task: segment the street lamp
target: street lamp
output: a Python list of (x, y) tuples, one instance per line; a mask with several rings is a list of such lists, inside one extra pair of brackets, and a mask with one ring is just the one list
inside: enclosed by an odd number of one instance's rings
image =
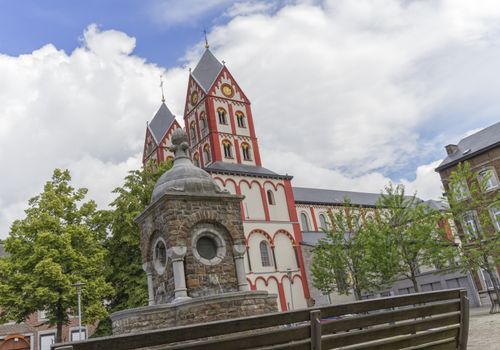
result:
[(292, 310), (294, 309), (293, 291), (292, 286), (293, 282), (292, 275), (292, 270), (289, 268), (287, 268), (286, 273), (288, 277), (290, 284), (289, 283), (290, 290), (290, 294)]
[(74, 284), (71, 285), (74, 287), (76, 287), (77, 292), (78, 312), (78, 317), (79, 335), (79, 341), (83, 340), (82, 339), (82, 335), (81, 318), (81, 289), (85, 284), (86, 283), (78, 282)]

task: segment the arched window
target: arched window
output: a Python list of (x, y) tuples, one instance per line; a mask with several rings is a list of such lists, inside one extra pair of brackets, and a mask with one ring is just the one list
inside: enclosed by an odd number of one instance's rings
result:
[(250, 146), (246, 143), (242, 143), (241, 148), (242, 148), (243, 158), (244, 160), (249, 161), (251, 160), (250, 151)]
[(260, 250), (260, 251), (262, 266), (265, 267), (271, 266), (271, 259), (269, 251), (269, 245), (267, 241), (263, 240), (264, 241), (261, 241), (259, 246)]
[(275, 202), (275, 198), (273, 193), (272, 190), (268, 190), (267, 192), (267, 196), (268, 202), (270, 205), (274, 205), (276, 204)]
[(191, 121), (190, 128), (191, 143), (193, 146), (196, 142), (196, 132), (194, 120), (192, 123)]
[(239, 111), (238, 110), (235, 114), (237, 119), (237, 123), (238, 127), (242, 128), (246, 128), (246, 126), (245, 117), (243, 113)]
[(196, 153), (193, 157), (193, 164), (198, 167), (200, 166), (199, 157), (200, 156)]
[(207, 122), (204, 111), (203, 113), (202, 111), (200, 114), (199, 121), (200, 119), (200, 126), (201, 132), (204, 136), (206, 134), (207, 130)]
[(320, 228), (324, 230), (327, 230), (328, 229), (327, 224), (326, 218), (324, 214), (321, 213), (320, 215), (319, 213)]
[(220, 107), (217, 110), (218, 117), (219, 119), (219, 123), (222, 124), (227, 124), (226, 116), (226, 112), (224, 108)]
[(222, 142), (224, 150), (224, 157), (227, 158), (233, 158), (232, 153), (232, 147), (231, 143), (227, 140), (223, 140)]
[(305, 213), (301, 213), (300, 215), (302, 227), (303, 231), (308, 232), (306, 231), (310, 231), (308, 219), (306, 214)]
[(203, 152), (205, 161), (205, 164), (209, 163), (211, 160), (210, 152), (210, 148), (208, 144), (205, 144)]

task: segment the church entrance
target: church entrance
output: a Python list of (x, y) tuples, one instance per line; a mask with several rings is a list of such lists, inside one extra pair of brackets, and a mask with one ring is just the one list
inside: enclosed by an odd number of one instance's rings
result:
[(0, 350), (30, 350), (30, 346), (29, 337), (26, 337), (22, 335), (10, 335), (12, 336), (8, 336), (1, 341), (0, 342)]

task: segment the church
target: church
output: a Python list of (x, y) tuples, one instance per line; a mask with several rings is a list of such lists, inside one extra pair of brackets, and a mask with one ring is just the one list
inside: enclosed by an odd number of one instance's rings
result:
[[(328, 211), (342, 209), (345, 197), (349, 197), (353, 205), (359, 205), (363, 219), (368, 220), (373, 217), (379, 194), (296, 187), (292, 187), (292, 176), (280, 174), (262, 166), (258, 140), (255, 130), (250, 101), (225, 64), (217, 59), (206, 44), (204, 52), (194, 70), (190, 70), (183, 117), (189, 144), (189, 152), (194, 165), (207, 171), (219, 186), (232, 194), (245, 196), (240, 205), (246, 251), (244, 258), (247, 283), (251, 290), (263, 290), (278, 296), (278, 308), (282, 311), (334, 303), (352, 302), (354, 296), (324, 295), (313, 287), (309, 266), (312, 258), (312, 248), (324, 235), (323, 231), (328, 225)], [(162, 98), (162, 104), (146, 129), (143, 157), (143, 163), (154, 162), (158, 163), (173, 159), (174, 154), (170, 151), (172, 135), (180, 126)], [(386, 291), (386, 295), (411, 293), (410, 283), (404, 281), (393, 291)], [(422, 279), (422, 289), (426, 291), (427, 285), (434, 286), (438, 283), (442, 286), (449, 285), (448, 281), (430, 281), (429, 278), (439, 278), (432, 274)], [(461, 276), (450, 276), (456, 284), (466, 287), (468, 278)]]

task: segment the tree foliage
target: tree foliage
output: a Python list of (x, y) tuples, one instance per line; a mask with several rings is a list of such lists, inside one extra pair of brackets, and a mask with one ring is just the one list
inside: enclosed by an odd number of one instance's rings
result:
[(325, 232), (326, 236), (315, 246), (311, 270), (313, 277), (313, 285), (324, 293), (330, 293), (335, 290), (340, 294), (349, 294), (353, 292), (358, 300), (361, 299), (361, 292), (370, 290), (381, 283), (380, 275), (373, 269), (368, 236), (364, 220), (359, 207), (353, 206), (346, 198), (343, 208), (335, 212), (329, 212), (330, 225)]
[[(472, 171), (469, 162), (458, 164), (456, 170), (452, 172), (449, 178), (448, 189), (445, 194), (450, 206), (450, 210), (458, 226), (462, 228), (461, 263), (464, 270), (475, 271), (482, 269), (487, 273), (493, 282), (493, 287), (499, 301), (500, 297), (499, 283), (495, 272), (495, 266), (500, 265), (500, 234), (498, 224), (494, 222), (489, 209), (494, 208), (500, 209), (500, 191), (489, 191), (488, 182), (492, 174), (482, 176), (477, 172)], [(476, 225), (469, 220), (465, 220), (466, 215), (475, 221)]]
[(124, 182), (123, 186), (119, 187), (114, 190), (117, 195), (116, 199), (110, 204), (113, 209), (109, 211), (109, 223), (110, 235), (106, 244), (109, 252), (107, 280), (114, 286), (115, 294), (110, 303), (110, 308), (112, 312), (124, 309), (147, 305), (147, 284), (146, 275), (142, 268), (139, 227), (134, 220), (150, 203), (152, 192), (159, 177), (172, 166), (172, 162), (168, 161), (158, 165), (150, 164), (139, 170), (130, 171)]
[(45, 184), (43, 192), (29, 200), (29, 207), (25, 210), (26, 218), (13, 222), (10, 234), (4, 243), (8, 256), (0, 260), (0, 297), (1, 321), (12, 320), (21, 322), (38, 310), (46, 311), (49, 325), (57, 324), (57, 341), (61, 341), (62, 326), (69, 322), (70, 315), (77, 315), (77, 303), (76, 288), (71, 285), (77, 282), (83, 282), (82, 299), (83, 323), (91, 323), (106, 316), (107, 312), (102, 300), (110, 297), (113, 291), (111, 285), (104, 280), (103, 269), (107, 253), (103, 245), (106, 234), (101, 212), (97, 211), (95, 201), (85, 201), (86, 189), (75, 189), (70, 186), (71, 177), (69, 171), (56, 169), (53, 174), (52, 179)]
[(381, 218), (372, 224), (372, 232), (378, 244), (377, 250), (384, 252), (384, 259), (390, 258), (386, 263), (386, 274), (391, 275), (393, 280), (403, 276), (412, 281), (415, 291), (420, 292), (417, 278), (423, 266), (440, 268), (451, 265), (456, 254), (456, 248), (447, 235), (441, 223), (446, 220), (446, 214), (420, 201), (415, 195), (407, 196), (403, 185), (394, 186), (390, 184), (385, 189), (378, 202), (378, 208)]

